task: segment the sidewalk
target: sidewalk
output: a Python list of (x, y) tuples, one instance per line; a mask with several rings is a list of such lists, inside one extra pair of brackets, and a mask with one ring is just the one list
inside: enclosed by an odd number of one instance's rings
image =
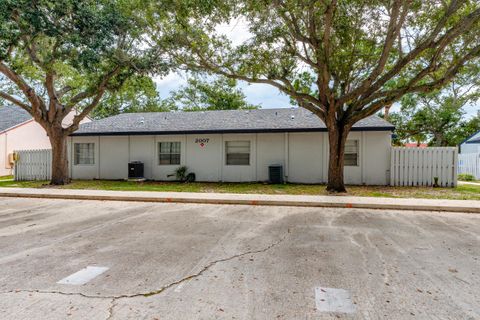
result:
[(476, 182), (458, 181), (458, 184), (471, 185), (475, 185), (480, 186), (480, 182)]
[(411, 199), (340, 196), (317, 196), (246, 194), (208, 193), (166, 192), (144, 192), (89, 190), (57, 189), (0, 188), (0, 197), (14, 197), (60, 199), (87, 200), (129, 201), (152, 202), (187, 203), (212, 204), (262, 205), (271, 206), (331, 207), (340, 208), (358, 208), (404, 210), (437, 211), (480, 213), (480, 201), (470, 200)]

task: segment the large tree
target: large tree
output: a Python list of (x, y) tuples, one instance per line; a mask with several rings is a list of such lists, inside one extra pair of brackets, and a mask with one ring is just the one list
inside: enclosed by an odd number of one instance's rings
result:
[[(175, 45), (170, 51), (179, 61), (192, 70), (204, 70), (231, 78), (274, 86), (294, 99), (300, 107), (307, 108), (326, 123), (329, 139), (329, 170), (327, 191), (345, 192), (343, 174), (345, 141), (353, 125), (359, 121), (374, 114), (410, 93), (427, 93), (442, 87), (451, 81), (462, 68), (469, 64), (478, 63), (480, 52), (480, 3), (476, 0), (465, 1), (403, 0), (325, 0), (321, 1), (299, 0), (217, 0), (214, 5), (215, 9), (208, 20), (202, 16), (182, 15), (185, 10), (176, 3), (177, 15), (181, 27), (171, 30)], [(244, 25), (250, 34), (249, 40), (239, 44), (232, 43), (214, 24), (230, 22), (232, 16), (236, 18), (236, 24)]]
[(395, 132), (400, 141), (417, 140), (421, 140), (435, 146), (455, 146), (471, 134), (470, 130), (474, 130), (475, 117), (469, 118), (466, 112), (466, 108), (476, 105), (480, 102), (480, 66), (476, 66), (471, 70), (466, 70), (457, 76), (457, 78), (441, 90), (437, 90), (429, 93), (409, 94), (405, 96), (401, 99), (401, 104), (400, 111), (390, 114), (390, 120), (396, 127)]
[[(68, 184), (67, 136), (77, 130), (80, 123), (101, 101), (106, 92), (117, 89), (131, 76), (155, 69), (159, 72), (166, 68), (159, 55), (160, 49), (149, 50), (144, 33), (147, 15), (142, 15), (142, 9), (148, 5), (143, 1), (91, 0), (0, 0), (0, 99), (18, 106), (29, 112), (32, 116), (46, 131), (50, 140), (52, 149), (52, 184)], [(63, 124), (65, 117), (73, 110), (78, 110), (70, 126)]]

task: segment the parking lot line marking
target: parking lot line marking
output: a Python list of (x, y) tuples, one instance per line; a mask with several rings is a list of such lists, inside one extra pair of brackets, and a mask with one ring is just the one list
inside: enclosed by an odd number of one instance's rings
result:
[(90, 281), (103, 273), (109, 269), (108, 267), (107, 267), (86, 266), (88, 267), (82, 269), (75, 273), (70, 275), (67, 277), (57, 282), (58, 284), (81, 285), (82, 285)]
[(316, 287), (315, 290), (315, 295), (316, 309), (321, 312), (328, 312), (349, 313), (353, 313), (356, 311), (356, 307), (352, 302), (350, 294), (347, 290), (334, 288)]

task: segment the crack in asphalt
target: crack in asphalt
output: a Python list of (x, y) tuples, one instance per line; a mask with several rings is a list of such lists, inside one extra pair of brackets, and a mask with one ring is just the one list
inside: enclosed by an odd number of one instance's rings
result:
[(288, 229), (288, 233), (275, 242), (261, 249), (255, 250), (251, 250), (228, 257), (215, 260), (204, 266), (201, 270), (197, 272), (170, 283), (156, 290), (142, 293), (128, 294), (107, 296), (95, 295), (91, 295), (78, 292), (72, 292), (37, 290), (20, 290), (22, 289), (0, 292), (0, 294), (21, 293), (58, 294), (68, 296), (78, 296), (90, 299), (110, 299), (112, 300), (108, 309), (108, 317), (105, 319), (109, 320), (113, 318), (113, 309), (115, 308), (117, 300), (122, 299), (141, 297), (149, 297), (160, 294), (169, 289), (182, 283), (201, 276), (201, 275), (214, 266), (219, 263), (230, 261), (247, 255), (263, 253), (275, 247), (283, 242), (291, 231)]
[(107, 320), (113, 319), (113, 310), (116, 305), (116, 299), (111, 299), (110, 305), (107, 311), (108, 311), (108, 315), (106, 319)]

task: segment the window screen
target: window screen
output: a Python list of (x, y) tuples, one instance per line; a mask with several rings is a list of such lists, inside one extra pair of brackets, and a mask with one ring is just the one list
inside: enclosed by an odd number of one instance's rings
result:
[(345, 150), (345, 158), (344, 162), (345, 166), (358, 166), (359, 152), (359, 141), (357, 140), (348, 140), (346, 141)]
[(181, 143), (179, 142), (160, 142), (159, 145), (159, 165), (179, 165), (180, 163), (181, 151)]
[(77, 165), (93, 165), (94, 163), (94, 143), (75, 143), (74, 146), (74, 164)]
[(250, 165), (250, 141), (226, 141), (226, 165)]

